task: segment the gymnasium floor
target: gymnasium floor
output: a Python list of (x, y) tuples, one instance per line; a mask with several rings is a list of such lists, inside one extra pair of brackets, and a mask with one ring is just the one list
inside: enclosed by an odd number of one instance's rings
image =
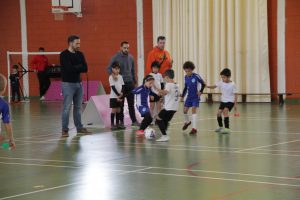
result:
[(163, 200), (187, 200), (191, 199), (212, 200), (300, 200), (300, 105), (290, 105), (280, 107), (276, 104), (255, 104), (239, 105), (240, 118), (231, 118), (232, 133), (228, 135), (217, 134), (212, 131), (216, 128), (215, 114), (218, 104), (209, 105), (204, 103), (201, 107), (198, 126), (200, 133), (196, 136), (191, 136), (181, 131), (182, 123), (182, 112), (178, 112), (170, 127), (171, 140), (167, 143), (159, 143), (137, 140), (132, 129), (113, 133), (108, 130), (93, 129), (93, 135), (79, 137), (73, 132), (72, 137), (65, 139), (60, 138), (60, 103), (41, 103), (37, 101), (32, 102), (12, 106), (11, 110), (17, 147), (15, 151), (0, 150), (0, 200), (7, 199), (69, 199), (138, 200), (154, 199)]

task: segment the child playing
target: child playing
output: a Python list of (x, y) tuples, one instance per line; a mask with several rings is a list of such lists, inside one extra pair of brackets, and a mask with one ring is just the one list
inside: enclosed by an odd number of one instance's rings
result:
[(138, 110), (143, 118), (139, 130), (136, 132), (137, 136), (145, 135), (144, 134), (144, 130), (152, 123), (153, 119), (151, 115), (148, 103), (148, 98), (154, 81), (154, 77), (150, 75), (148, 75), (144, 78), (143, 83), (144, 84), (140, 86), (132, 91), (132, 93), (136, 95), (136, 105)]
[(205, 83), (201, 77), (197, 74), (192, 72), (195, 68), (195, 64), (190, 61), (188, 61), (184, 63), (183, 68), (186, 74), (185, 79), (185, 85), (182, 96), (182, 101), (185, 96), (187, 92), (187, 97), (184, 104), (184, 112), (185, 122), (183, 127), (182, 130), (186, 130), (191, 123), (189, 119), (188, 112), (191, 107), (192, 109), (192, 129), (189, 134), (196, 134), (197, 132), (197, 126), (196, 128), (197, 120), (197, 108), (199, 107), (200, 97), (205, 87)]
[[(237, 89), (235, 83), (230, 79), (231, 77), (231, 73), (230, 69), (226, 68), (222, 70), (220, 74), (222, 81), (217, 82), (215, 85), (211, 86), (207, 86), (207, 88), (215, 89), (215, 88), (219, 87), (221, 91), (222, 95), (221, 97), (221, 101), (217, 115), (217, 119), (219, 127), (214, 131), (219, 132), (226, 134), (230, 133), (229, 124), (229, 113), (232, 109), (234, 107), (236, 113), (237, 109)], [(225, 129), (223, 129), (222, 115), (223, 113), (224, 119)]]
[[(126, 127), (121, 123), (120, 122), (120, 118), (121, 112), (120, 114), (123, 98), (124, 82), (122, 76), (118, 73), (120, 73), (120, 66), (118, 62), (114, 62), (113, 64), (112, 62), (112, 72), (110, 76), (109, 77), (109, 81), (111, 89), (110, 98), (110, 108), (112, 109), (111, 116), (111, 128), (112, 130), (121, 129), (125, 129)], [(114, 123), (115, 119), (116, 117), (116, 123)]]
[[(8, 138), (9, 138), (9, 147), (13, 149), (16, 147), (14, 140), (12, 128), (10, 121), (9, 107), (2, 97), (6, 89), (7, 83), (7, 79), (3, 76), (5, 75), (0, 74), (0, 112), (0, 116), (2, 116), (2, 120), (6, 130)], [(0, 141), (4, 140), (5, 139), (0, 133)], [(1, 133), (1, 129), (0, 132)]]
[(17, 99), (16, 104), (18, 101), (19, 103), (21, 99), (20, 94), (20, 89), (19, 78), (18, 65), (13, 65), (13, 69), (12, 72), (9, 77), (10, 81), (11, 88), (12, 94), (11, 100), (13, 104), (15, 102), (15, 98), (17, 94)]
[[(159, 90), (163, 89), (164, 85), (162, 76), (159, 72), (160, 68), (160, 63), (156, 61), (154, 61), (151, 65), (152, 73), (149, 74), (154, 77), (154, 82), (153, 86), (151, 90), (152, 91), (150, 94), (150, 111), (154, 120), (152, 121), (155, 121), (157, 114), (160, 112), (162, 103), (161, 101), (161, 97), (159, 93)], [(154, 109), (156, 105), (156, 110), (154, 110)]]
[(168, 70), (164, 73), (164, 75), (166, 84), (164, 90), (160, 90), (160, 94), (164, 95), (165, 104), (164, 105), (164, 109), (160, 111), (160, 112), (157, 117), (156, 121), (162, 134), (160, 138), (155, 141), (160, 142), (164, 142), (169, 140), (169, 136), (167, 134), (168, 123), (170, 122), (176, 112), (177, 112), (179, 103), (179, 89), (178, 85), (174, 81), (174, 72), (172, 69)]

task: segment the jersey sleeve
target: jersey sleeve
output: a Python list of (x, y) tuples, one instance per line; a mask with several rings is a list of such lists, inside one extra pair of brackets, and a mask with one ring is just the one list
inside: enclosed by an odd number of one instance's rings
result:
[(218, 81), (214, 84), (218, 87), (220, 87), (222, 83), (221, 81)]
[(113, 77), (111, 76), (109, 76), (109, 82), (110, 86), (114, 86), (115, 84), (113, 80)]
[(143, 89), (141, 85), (140, 87), (136, 88), (133, 90), (132, 91), (133, 94), (140, 94), (141, 93)]
[(10, 123), (10, 118), (9, 107), (7, 103), (5, 103), (2, 108), (2, 119), (3, 123), (7, 124)]

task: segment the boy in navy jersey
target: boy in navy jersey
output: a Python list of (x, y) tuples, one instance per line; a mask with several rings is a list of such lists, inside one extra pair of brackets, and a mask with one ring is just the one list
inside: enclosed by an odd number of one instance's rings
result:
[(143, 85), (139, 86), (140, 87), (134, 89), (132, 92), (136, 97), (136, 106), (138, 110), (143, 118), (139, 130), (135, 133), (139, 136), (144, 134), (144, 130), (150, 125), (153, 120), (149, 107), (148, 99), (151, 91), (151, 87), (153, 86), (154, 78), (153, 76), (149, 75), (148, 75), (144, 78), (143, 83)]
[[(13, 149), (14, 149), (16, 145), (15, 145), (12, 128), (11, 124), (10, 119), (9, 107), (7, 103), (2, 97), (6, 89), (7, 83), (7, 79), (3, 76), (5, 75), (0, 74), (0, 119), (2, 118), (3, 123), (5, 127), (9, 141), (9, 147)], [(6, 138), (0, 134), (0, 141), (4, 140)], [(0, 128), (0, 132), (1, 134), (1, 130)]]
[[(197, 74), (192, 71), (195, 69), (195, 64), (190, 61), (188, 61), (184, 63), (183, 68), (186, 74), (185, 79), (185, 85), (182, 96), (182, 101), (185, 96), (187, 93), (187, 97), (184, 104), (184, 113), (185, 121), (184, 125), (182, 129), (186, 130), (191, 123), (192, 123), (192, 129), (189, 134), (195, 134), (197, 133), (197, 129), (196, 125), (197, 121), (197, 109), (199, 106), (200, 101), (200, 97), (205, 87), (205, 83), (201, 77)], [(189, 119), (188, 112), (191, 107), (192, 109), (192, 122)]]

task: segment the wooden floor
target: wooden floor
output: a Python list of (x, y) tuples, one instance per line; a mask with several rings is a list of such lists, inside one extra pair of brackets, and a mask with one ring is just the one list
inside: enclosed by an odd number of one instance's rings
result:
[(145, 140), (137, 140), (134, 134), (134, 129), (129, 128), (125, 131), (113, 132), (102, 129), (92, 129), (93, 135), (78, 137), (72, 124), (72, 136), (66, 139), (60, 138), (61, 132), (60, 113), (61, 103), (41, 103), (37, 101), (11, 106), (14, 131), (18, 149), (11, 151), (0, 149), (0, 199), (44, 199), (75, 200), (79, 199), (124, 200), (218, 200), (300, 200), (300, 105), (287, 105), (280, 107), (275, 104), (251, 104), (239, 105), (241, 117), (231, 117), (231, 125), (232, 133), (228, 135), (217, 134), (213, 131), (216, 127), (215, 113), (218, 105), (201, 104), (200, 108), (198, 128), (200, 133), (196, 136), (191, 136), (181, 130), (182, 126), (182, 111), (178, 112), (173, 120), (169, 130), (171, 139), (168, 143), (161, 143)]

